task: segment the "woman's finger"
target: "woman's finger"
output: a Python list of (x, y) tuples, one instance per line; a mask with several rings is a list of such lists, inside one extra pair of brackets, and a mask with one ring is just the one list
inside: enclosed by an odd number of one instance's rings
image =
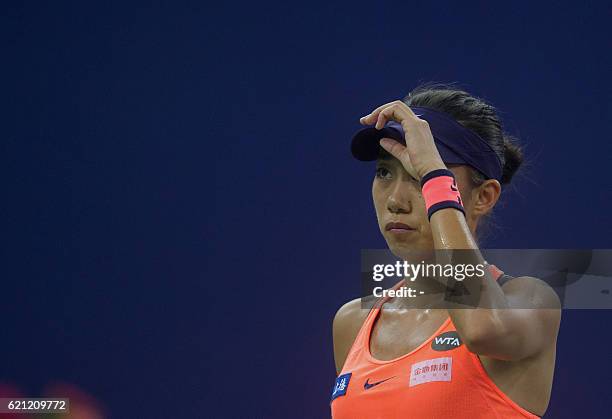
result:
[(368, 114), (360, 118), (360, 122), (365, 125), (371, 125), (375, 122), (378, 115), (381, 111), (392, 104), (396, 102), (395, 100), (394, 102), (392, 102), (386, 103), (378, 107), (372, 111)]
[(369, 114), (364, 116), (360, 120), (361, 125), (370, 125), (374, 124), (377, 120), (380, 113), (385, 109), (392, 106), (397, 106), (405, 110), (408, 116), (412, 116), (416, 118), (416, 116), (410, 108), (403, 102), (398, 100), (391, 102), (387, 103), (378, 107)]
[(382, 110), (380, 113), (379, 113), (375, 124), (375, 128), (380, 130), (384, 127), (388, 120), (393, 119), (391, 120), (401, 119), (397, 108), (394, 104)]
[(380, 141), (380, 146), (384, 149), (390, 154), (397, 159), (401, 161), (402, 154), (406, 147), (395, 140), (388, 138), (382, 138)]
[(415, 179), (419, 179), (416, 169), (413, 166), (406, 147), (393, 139), (387, 138), (382, 138), (379, 142), (380, 146), (387, 151), (387, 152), (400, 161), (408, 173)]
[(400, 101), (395, 100), (397, 101), (390, 102), (382, 105), (373, 110), (370, 114), (366, 115), (360, 119), (360, 122), (364, 125), (371, 125), (375, 123), (381, 111), (395, 104)]
[(406, 105), (393, 104), (384, 109), (380, 112), (376, 121), (376, 129), (382, 129), (389, 120), (394, 120), (401, 123), (404, 121), (409, 121), (413, 119), (413, 114), (406, 111), (410, 109)]

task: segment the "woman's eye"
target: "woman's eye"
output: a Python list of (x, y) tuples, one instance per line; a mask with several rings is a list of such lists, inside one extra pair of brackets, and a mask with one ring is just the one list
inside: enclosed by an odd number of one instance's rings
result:
[(383, 167), (380, 167), (376, 169), (376, 177), (382, 179), (389, 179), (391, 175), (390, 171)]

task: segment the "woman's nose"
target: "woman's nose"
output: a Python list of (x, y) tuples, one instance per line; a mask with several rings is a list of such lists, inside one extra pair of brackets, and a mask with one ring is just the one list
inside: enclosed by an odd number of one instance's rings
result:
[(401, 189), (398, 184), (393, 190), (389, 196), (387, 202), (387, 206), (388, 210), (392, 213), (410, 213), (412, 210), (412, 204), (411, 200), (407, 191), (402, 191), (402, 187)]

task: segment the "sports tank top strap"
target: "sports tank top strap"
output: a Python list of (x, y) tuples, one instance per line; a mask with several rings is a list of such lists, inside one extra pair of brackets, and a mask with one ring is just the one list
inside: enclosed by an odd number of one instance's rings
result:
[(485, 261), (485, 263), (492, 275), (495, 280), (498, 281), (500, 280), (500, 277), (504, 275), (504, 272), (497, 267), (496, 265), (490, 264), (489, 263)]
[(496, 266), (485, 262), (489, 268), (489, 269), (493, 276), (496, 280), (500, 287), (501, 287), (507, 282), (515, 278), (515, 277), (506, 274)]
[[(373, 324), (377, 317), (382, 305), (390, 299), (389, 295), (377, 299), (373, 304), (357, 335), (353, 344), (349, 352), (349, 357), (355, 348), (362, 348), (365, 342), (363, 341), (369, 337), (370, 329), (372, 328)], [(403, 279), (390, 288), (396, 290), (404, 284), (405, 280)], [(369, 342), (366, 343), (369, 345)]]

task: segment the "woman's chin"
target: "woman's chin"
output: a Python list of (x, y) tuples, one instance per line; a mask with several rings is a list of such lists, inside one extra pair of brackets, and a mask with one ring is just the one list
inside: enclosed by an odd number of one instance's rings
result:
[(415, 241), (407, 242), (400, 242), (387, 240), (387, 244), (389, 249), (395, 256), (404, 260), (427, 260), (432, 257), (433, 249), (433, 245), (428, 243), (426, 244)]

